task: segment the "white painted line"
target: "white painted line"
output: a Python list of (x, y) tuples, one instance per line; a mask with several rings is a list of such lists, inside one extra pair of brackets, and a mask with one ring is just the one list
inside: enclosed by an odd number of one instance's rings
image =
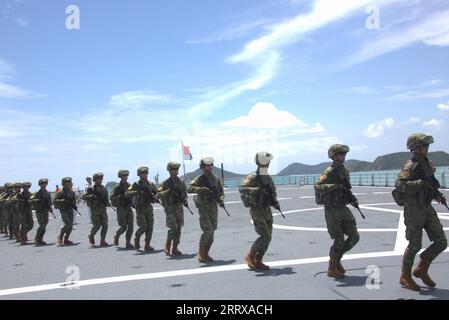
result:
[[(53, 284), (32, 286), (0, 290), (0, 296), (5, 296), (46, 291), (60, 289), (67, 289), (71, 287), (81, 287), (106, 284), (155, 279), (168, 278), (182, 276), (207, 274), (232, 271), (247, 270), (248, 266), (244, 264), (238, 265), (222, 266), (203, 268), (191, 269), (163, 272), (111, 277), (86, 280), (70, 283), (57, 283)], [(265, 263), (271, 267), (283, 267), (328, 262), (329, 256), (323, 257), (289, 260), (279, 261)], [(402, 256), (403, 253), (399, 253), (395, 251), (390, 251), (386, 252), (380, 252), (353, 254), (345, 255), (343, 259), (345, 261), (361, 259), (385, 257)], [(448, 248), (445, 252), (449, 252)]]
[(390, 194), (392, 193), (390, 192), (374, 192), (371, 194), (375, 195)]
[(299, 197), (299, 199), (313, 199), (316, 197), (314, 196), (301, 196), (303, 197)]
[[(287, 226), (279, 225), (273, 225), (273, 229), (274, 228), (282, 230), (301, 231), (323, 232), (328, 232), (327, 228), (322, 228), (302, 227)], [(397, 229), (391, 229), (381, 228), (377, 229), (373, 228), (374, 229), (364, 228), (358, 228), (359, 233), (360, 232), (397, 232)]]
[(294, 198), (278, 198), (277, 200), (281, 201), (286, 200), (291, 200)]

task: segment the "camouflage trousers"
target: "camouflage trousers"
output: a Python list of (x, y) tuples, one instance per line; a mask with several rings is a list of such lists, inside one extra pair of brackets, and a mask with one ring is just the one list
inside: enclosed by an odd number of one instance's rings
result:
[(136, 208), (136, 218), (138, 227), (139, 227), (135, 234), (135, 238), (139, 240), (142, 235), (145, 234), (145, 242), (150, 243), (152, 238), (153, 232), (154, 220), (153, 207), (151, 206), (141, 207), (140, 206)]
[(5, 210), (4, 215), (5, 228), (9, 231), (10, 239), (13, 235), (14, 229), (14, 225), (13, 214), (12, 210)]
[(20, 233), (21, 235), (25, 235), (30, 231), (33, 229), (34, 225), (33, 215), (31, 210), (27, 211), (22, 211), (20, 214), (21, 219), (20, 224)]
[(262, 260), (267, 251), (272, 238), (273, 223), (273, 219), (272, 212), (270, 207), (250, 207), (250, 214), (253, 221), (254, 227), (256, 232), (259, 236), (253, 244), (251, 250), (256, 253), (256, 259)]
[(181, 231), (184, 224), (184, 219), (183, 204), (173, 205), (165, 207), (166, 219), (166, 225), (169, 229), (167, 233), (167, 243), (172, 241), (177, 244), (180, 242), (181, 235)]
[[(357, 230), (356, 221), (352, 213), (349, 208), (345, 206), (335, 207), (325, 206), (325, 215), (328, 232), (331, 237), (334, 241), (333, 245), (330, 250), (330, 258), (336, 261), (340, 261), (343, 255), (354, 247), (360, 240), (359, 234)], [(347, 236), (345, 241), (345, 235)]]
[(404, 213), (406, 229), (406, 239), (410, 242), (404, 254), (403, 261), (403, 268), (406, 270), (411, 270), (417, 253), (422, 249), (422, 242), (423, 230), (425, 230), (432, 243), (420, 256), (422, 260), (429, 264), (440, 254), (447, 248), (447, 239), (441, 223), (434, 208), (430, 205), (425, 205), (405, 206)]
[(69, 237), (73, 229), (74, 213), (72, 209), (65, 210), (61, 209), (60, 211), (61, 215), (61, 218), (64, 224), (64, 225), (61, 229), (61, 235), (66, 235), (64, 236)]
[(6, 215), (5, 210), (1, 209), (0, 210), (0, 233), (5, 233), (6, 229), (5, 218)]
[(101, 238), (103, 241), (106, 237), (106, 236), (108, 229), (108, 218), (107, 211), (106, 207), (101, 207), (97, 208), (91, 208), (91, 222), (93, 226), (90, 233), (91, 236), (95, 236), (95, 235), (101, 228)]
[(209, 250), (212, 245), (214, 241), (214, 233), (217, 229), (218, 221), (218, 209), (217, 204), (213, 203), (214, 204), (202, 204), (198, 205), (199, 217), (200, 227), (203, 233), (200, 238), (199, 246), (208, 250)]
[(36, 238), (43, 237), (46, 232), (46, 226), (48, 225), (49, 219), (49, 212), (47, 211), (36, 211), (36, 215), (37, 221), (39, 226), (36, 233)]
[(16, 211), (13, 211), (11, 220), (10, 225), (12, 225), (12, 233), (18, 241), (20, 238), (20, 228), (21, 222), (22, 216), (21, 218), (21, 213)]
[(118, 239), (122, 234), (126, 232), (125, 236), (127, 241), (131, 240), (134, 228), (134, 218), (133, 211), (131, 207), (126, 208), (124, 207), (117, 207), (117, 221), (120, 228), (116, 231), (116, 235)]

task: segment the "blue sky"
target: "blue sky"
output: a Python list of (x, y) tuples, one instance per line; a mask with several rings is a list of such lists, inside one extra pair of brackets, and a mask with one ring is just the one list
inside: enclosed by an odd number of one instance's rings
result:
[[(405, 150), (405, 142), (410, 132), (423, 131), (434, 135), (437, 141), (432, 150), (449, 150), (449, 3), (443, 0), (393, 0), (371, 1), (364, 0), (178, 1), (153, 1), (135, 0), (131, 3), (115, 0), (78, 1), (24, 0), (0, 0), (0, 146), (2, 150), (0, 182), (30, 180), (35, 183), (40, 177), (48, 177), (55, 186), (63, 176), (73, 176), (77, 185), (82, 186), (84, 177), (98, 171), (104, 172), (107, 181), (116, 180), (116, 170), (127, 167), (134, 174), (138, 166), (149, 165), (152, 177), (158, 172), (164, 177), (166, 162), (181, 159), (180, 140), (190, 145), (194, 160), (186, 162), (188, 171), (196, 169), (201, 156), (213, 156), (217, 163), (224, 162), (227, 169), (243, 173), (252, 171), (254, 153), (261, 150), (271, 151), (276, 156), (271, 169), (274, 174), (292, 162), (313, 164), (325, 161), (329, 145), (338, 142), (349, 144), (353, 148), (349, 158), (372, 161), (379, 155)], [(80, 14), (80, 30), (66, 29), (66, 7), (77, 4)]]

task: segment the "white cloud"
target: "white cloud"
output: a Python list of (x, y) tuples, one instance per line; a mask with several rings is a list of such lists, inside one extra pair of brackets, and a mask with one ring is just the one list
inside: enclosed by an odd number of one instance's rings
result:
[(377, 93), (377, 90), (375, 88), (368, 86), (356, 86), (350, 88), (346, 90), (351, 93), (364, 94), (373, 94)]
[(433, 90), (435, 91), (420, 92), (415, 90), (407, 91), (406, 92), (394, 95), (393, 97), (387, 98), (384, 100), (391, 100), (395, 101), (396, 100), (400, 101), (405, 100), (413, 100), (418, 99), (433, 98), (431, 99), (440, 98), (444, 98), (449, 96), (449, 88), (443, 88), (445, 89)]
[(423, 122), (423, 127), (428, 128), (434, 129), (438, 129), (438, 130), (442, 128), (442, 126), (446, 123), (442, 120), (432, 119), (431, 120)]
[(186, 43), (193, 44), (206, 44), (226, 41), (230, 41), (243, 38), (247, 36), (256, 29), (266, 24), (268, 20), (264, 19), (254, 21), (250, 22), (246, 22), (235, 26), (230, 27), (227, 29), (216, 33), (208, 37), (200, 39), (195, 39), (187, 40)]
[(378, 122), (371, 124), (363, 131), (363, 135), (370, 139), (377, 138), (378, 138), (384, 135), (386, 129), (389, 128), (393, 127), (395, 123), (394, 119), (390, 117)]
[(14, 70), (13, 66), (9, 64), (2, 60), (0, 60), (0, 80), (6, 80), (11, 78), (11, 74), (15, 71)]
[(439, 110), (448, 111), (449, 111), (449, 101), (445, 104), (446, 103), (441, 103), (437, 105), (437, 107)]
[(153, 92), (137, 91), (132, 91), (128, 92), (125, 92), (112, 96), (109, 103), (112, 106), (130, 108), (136, 108), (141, 107), (148, 104), (157, 103), (157, 104), (162, 103), (167, 103), (172, 100), (171, 96), (167, 95), (163, 95), (157, 94)]
[(376, 57), (417, 43), (422, 42), (428, 45), (446, 46), (449, 45), (448, 39), (449, 35), (449, 10), (446, 10), (430, 15), (423, 21), (410, 27), (394, 32), (383, 32), (381, 36), (377, 39), (371, 39), (365, 43), (361, 49), (355, 54), (349, 57), (344, 64), (346, 66), (357, 64)]
[(227, 126), (241, 127), (252, 128), (267, 128), (276, 129), (285, 128), (297, 126), (303, 127), (307, 125), (302, 121), (297, 118), (292, 114), (290, 112), (278, 110), (273, 104), (269, 103), (260, 102), (253, 106), (248, 115), (240, 117), (236, 119), (224, 122), (223, 124)]
[(32, 92), (26, 91), (16, 86), (15, 86), (0, 82), (0, 98), (24, 98), (29, 97), (33, 95)]
[(29, 24), (30, 23), (26, 20), (21, 18), (17, 18), (16, 21), (17, 25), (20, 27), (27, 27)]
[(445, 82), (443, 81), (445, 80), (439, 79), (430, 79), (432, 80), (428, 80), (424, 82), (424, 86), (432, 86), (439, 85)]

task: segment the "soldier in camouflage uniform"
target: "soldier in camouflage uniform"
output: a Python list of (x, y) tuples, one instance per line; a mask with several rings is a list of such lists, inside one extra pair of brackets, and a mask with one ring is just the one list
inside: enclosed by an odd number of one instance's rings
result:
[(32, 211), (31, 206), (29, 201), (32, 195), (29, 190), (32, 185), (30, 182), (25, 182), (22, 184), (23, 190), (17, 197), (18, 198), (17, 209), (20, 213), (20, 239), (21, 245), (26, 245), (28, 238), (27, 236), (28, 232), (32, 230), (34, 223)]
[(73, 245), (73, 242), (69, 240), (70, 235), (73, 229), (74, 214), (74, 210), (77, 210), (76, 203), (75, 194), (72, 189), (73, 187), (72, 178), (70, 177), (63, 178), (61, 183), (63, 187), (62, 191), (57, 193), (54, 199), (54, 204), (55, 208), (60, 210), (62, 220), (64, 225), (61, 229), (60, 234), (57, 239), (59, 244), (69, 245)]
[(173, 241), (173, 248), (171, 252), (174, 256), (179, 256), (183, 253), (177, 248), (180, 242), (182, 225), (184, 225), (184, 215), (183, 206), (187, 205), (187, 196), (186, 187), (183, 180), (177, 176), (178, 175), (180, 164), (175, 162), (169, 162), (167, 166), (167, 171), (169, 171), (170, 177), (162, 183), (161, 187), (158, 190), (158, 196), (161, 200), (162, 206), (164, 207), (166, 215), (166, 225), (169, 229), (167, 234), (167, 238), (164, 249), (165, 254), (169, 256), (172, 243)]
[(145, 233), (145, 246), (144, 248), (145, 252), (153, 252), (154, 248), (150, 245), (153, 233), (154, 217), (152, 204), (160, 202), (156, 195), (157, 193), (157, 189), (155, 185), (148, 180), (149, 167), (142, 167), (138, 169), (137, 174), (140, 178), (139, 181), (134, 183), (126, 192), (126, 196), (133, 201), (136, 209), (136, 216), (137, 224), (139, 227), (135, 234), (134, 246), (136, 250), (140, 250), (140, 237)]
[[(351, 188), (349, 171), (345, 168), (344, 164), (347, 154), (350, 150), (348, 146), (336, 144), (329, 148), (328, 155), (333, 161), (333, 165), (325, 170), (322, 174), (319, 181), (315, 186), (317, 204), (324, 204), (325, 208), (325, 215), (328, 231), (334, 243), (330, 250), (330, 258), (328, 270), (328, 276), (334, 278), (339, 279), (343, 278), (346, 271), (342, 265), (341, 260), (344, 254), (352, 249), (359, 241), (359, 235), (356, 224), (356, 220), (347, 205), (351, 204), (356, 207), (358, 206), (358, 201), (352, 193)], [(345, 241), (345, 235), (347, 235), (347, 239)]]
[(222, 207), (224, 206), (224, 193), (222, 184), (219, 178), (212, 173), (214, 166), (214, 159), (210, 157), (201, 159), (200, 163), (200, 167), (203, 171), (202, 175), (194, 179), (190, 184), (187, 192), (196, 194), (194, 197), (194, 201), (199, 213), (200, 226), (203, 233), (201, 236), (199, 246), (198, 259), (200, 263), (204, 263), (213, 262), (213, 258), (209, 254), (210, 249), (214, 241), (214, 233), (217, 228), (218, 220), (218, 209), (217, 204)]
[(0, 186), (0, 234), (2, 234), (6, 233), (6, 230), (4, 222), (4, 217), (3, 210), (4, 202), (3, 197), (6, 195), (4, 186)]
[(11, 183), (5, 183), (5, 191), (4, 195), (0, 198), (0, 201), (2, 205), (3, 215), (3, 221), (5, 232), (5, 236), (8, 237), (8, 232), (9, 234), (10, 239), (13, 239), (13, 235), (12, 216), (12, 209), (9, 203), (9, 198), (13, 196), (13, 184)]
[(410, 136), (407, 143), (407, 148), (413, 152), (413, 158), (406, 163), (400, 174), (396, 183), (397, 190), (403, 194), (404, 204), (404, 213), (406, 229), (406, 238), (409, 242), (403, 258), (402, 273), (400, 279), (400, 284), (411, 290), (419, 291), (420, 287), (416, 284), (411, 275), (411, 272), (416, 254), (422, 249), (422, 237), (424, 229), (433, 243), (420, 256), (421, 260), (418, 266), (413, 272), (414, 276), (421, 279), (428, 286), (434, 288), (437, 284), (429, 277), (428, 270), (430, 265), (436, 258), (441, 253), (447, 248), (447, 241), (444, 230), (435, 210), (432, 206), (432, 201), (435, 200), (440, 203), (445, 201), (444, 195), (437, 190), (441, 186), (434, 176), (435, 168), (432, 163), (427, 157), (430, 144), (434, 143), (433, 137), (429, 135), (418, 133)]
[(134, 247), (131, 243), (131, 239), (133, 234), (134, 226), (134, 218), (131, 201), (125, 196), (126, 192), (131, 185), (128, 183), (129, 171), (127, 170), (121, 170), (118, 172), (118, 176), (121, 180), (120, 183), (113, 188), (112, 193), (110, 198), (111, 204), (117, 208), (117, 221), (120, 228), (116, 232), (114, 239), (114, 245), (117, 246), (119, 245), (119, 239), (122, 234), (126, 232), (126, 249), (134, 249)]
[(36, 212), (36, 216), (39, 226), (37, 230), (36, 235), (34, 241), (36, 246), (42, 246), (47, 244), (43, 239), (46, 231), (46, 227), (49, 221), (49, 212), (53, 212), (52, 207), (52, 201), (50, 193), (46, 189), (48, 185), (48, 179), (39, 179), (38, 183), (40, 190), (31, 196), (30, 202), (32, 207)]
[(104, 176), (103, 173), (95, 173), (93, 176), (94, 185), (90, 188), (88, 188), (86, 193), (83, 195), (82, 199), (86, 201), (87, 205), (91, 211), (91, 222), (93, 226), (89, 235), (88, 238), (91, 245), (95, 245), (95, 235), (101, 228), (100, 237), (100, 246), (103, 247), (109, 246), (105, 239), (107, 234), (108, 226), (108, 222), (107, 207), (110, 207), (108, 191), (102, 184)]
[(10, 239), (12, 239), (12, 235), (13, 235), (17, 242), (21, 243), (20, 234), (21, 214), (19, 208), (19, 198), (21, 191), (22, 187), (22, 183), (14, 183), (14, 191), (12, 195), (8, 198), (7, 203), (10, 209), (10, 225), (12, 229), (12, 234), (10, 231)]
[(272, 238), (273, 222), (273, 218), (271, 206), (277, 209), (281, 209), (277, 199), (276, 188), (270, 175), (268, 175), (268, 169), (273, 156), (267, 152), (260, 152), (256, 154), (255, 159), (258, 169), (245, 178), (239, 190), (245, 207), (250, 207), (250, 212), (254, 225), (255, 230), (259, 237), (253, 244), (245, 259), (248, 265), (251, 269), (262, 270), (269, 270), (270, 268), (262, 262), (264, 256), (267, 251)]

